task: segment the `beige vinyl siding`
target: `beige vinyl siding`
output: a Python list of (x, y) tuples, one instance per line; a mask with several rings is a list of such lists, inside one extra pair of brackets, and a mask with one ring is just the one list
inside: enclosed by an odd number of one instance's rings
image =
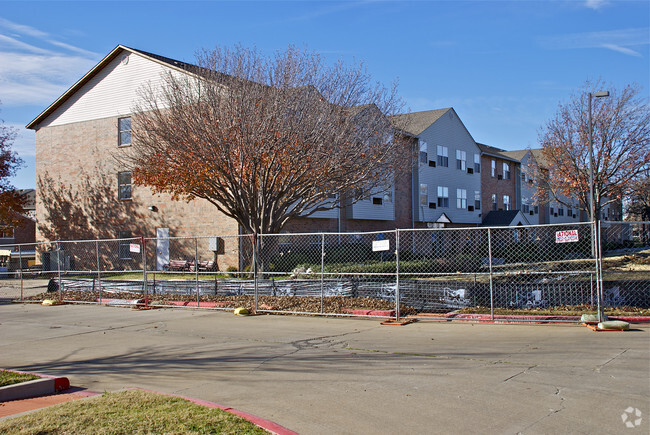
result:
[[(41, 123), (39, 127), (63, 125), (72, 123), (118, 116), (125, 116), (130, 114), (138, 97), (138, 89), (150, 82), (154, 86), (162, 80), (161, 74), (167, 71), (176, 71), (163, 65), (143, 57), (136, 53), (124, 52), (118, 56), (99, 72)], [(128, 62), (123, 62), (124, 57), (128, 55)]]

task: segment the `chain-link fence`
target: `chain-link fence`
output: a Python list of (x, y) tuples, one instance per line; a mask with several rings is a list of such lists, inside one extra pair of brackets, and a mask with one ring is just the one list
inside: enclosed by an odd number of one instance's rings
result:
[(114, 240), (64, 241), (0, 247), (0, 299), (41, 299), (48, 291), (52, 298), (101, 303), (165, 304), (230, 309), (240, 306), (262, 311), (338, 315), (372, 315), (395, 318), (427, 314), (444, 315), (448, 317), (493, 320), (503, 315), (530, 321), (541, 317), (564, 316), (560, 320), (577, 321), (580, 313), (604, 311), (646, 313), (650, 307), (650, 222), (601, 222), (601, 237), (592, 238), (592, 227), (590, 223), (488, 228), (435, 228), (356, 233), (325, 233), (196, 237), (135, 238)]

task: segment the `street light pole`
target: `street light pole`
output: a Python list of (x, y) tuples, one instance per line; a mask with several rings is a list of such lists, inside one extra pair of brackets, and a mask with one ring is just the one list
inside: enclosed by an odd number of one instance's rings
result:
[(597, 295), (598, 315), (598, 321), (602, 322), (604, 317), (602, 309), (602, 285), (600, 269), (600, 253), (598, 249), (599, 233), (598, 228), (597, 217), (595, 213), (594, 182), (594, 159), (592, 113), (592, 97), (609, 97), (609, 91), (600, 91), (588, 94), (588, 137), (589, 147), (590, 203), (590, 215), (592, 226), (592, 256), (596, 262)]

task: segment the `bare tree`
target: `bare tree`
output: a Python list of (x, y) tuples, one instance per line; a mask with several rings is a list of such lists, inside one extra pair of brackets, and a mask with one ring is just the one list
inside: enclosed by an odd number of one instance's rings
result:
[(602, 208), (609, 204), (620, 201), (629, 192), (633, 182), (650, 162), (650, 111), (647, 99), (640, 97), (641, 87), (630, 85), (621, 90), (600, 81), (586, 83), (566, 104), (560, 104), (557, 114), (541, 128), (539, 137), (542, 148), (542, 162), (536, 162), (549, 170), (547, 176), (542, 175), (552, 197), (567, 205), (566, 198), (578, 198), (582, 209), (589, 213), (590, 195), (588, 120), (588, 93), (608, 89), (611, 95), (606, 98), (595, 98), (592, 102), (592, 113), (594, 160), (594, 197), (595, 217), (600, 216)]
[(133, 151), (123, 162), (133, 170), (135, 183), (150, 186), (154, 191), (171, 193), (174, 199), (204, 198), (226, 215), (236, 220), (246, 233), (278, 233), (290, 219), (359, 199), (373, 192), (389, 189), (394, 175), (409, 163), (406, 142), (396, 135), (387, 117), (402, 108), (394, 86), (389, 89), (374, 83), (362, 64), (348, 67), (341, 62), (329, 67), (318, 54), (290, 47), (268, 58), (255, 50), (238, 46), (231, 49), (219, 48), (198, 53), (196, 67), (187, 67), (185, 74), (177, 72), (166, 74), (163, 87), (144, 89), (133, 119)]

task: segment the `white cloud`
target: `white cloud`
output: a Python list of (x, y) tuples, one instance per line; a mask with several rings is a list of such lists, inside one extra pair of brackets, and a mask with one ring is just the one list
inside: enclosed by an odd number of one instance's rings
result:
[(24, 25), (0, 18), (0, 98), (4, 106), (47, 105), (53, 101), (96, 64), (101, 57), (97, 54), (56, 39), (46, 32)]
[(609, 1), (605, 0), (586, 0), (585, 2), (585, 6), (591, 9), (598, 10), (609, 4)]
[(650, 44), (650, 28), (642, 28), (622, 29), (618, 30), (570, 34), (546, 37), (542, 37), (538, 39), (540, 44), (545, 48), (552, 49), (573, 49), (596, 48), (602, 48), (619, 52), (628, 55), (640, 57), (640, 53), (630, 47), (638, 47)]

